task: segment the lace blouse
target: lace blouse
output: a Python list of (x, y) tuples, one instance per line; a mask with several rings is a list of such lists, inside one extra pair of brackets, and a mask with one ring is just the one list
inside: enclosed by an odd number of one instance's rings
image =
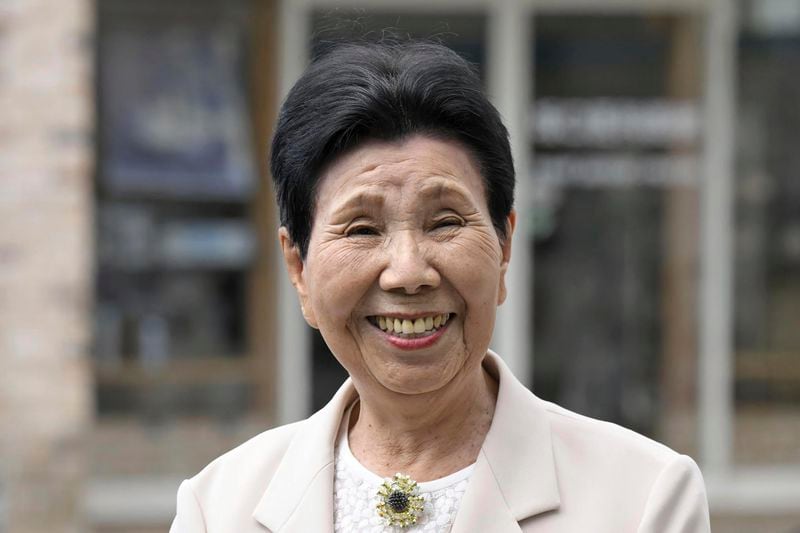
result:
[(460, 503), (475, 465), (471, 465), (445, 477), (430, 481), (418, 483), (419, 493), (424, 499), (424, 508), (416, 524), (403, 528), (385, 525), (385, 520), (378, 515), (376, 508), (379, 499), (377, 493), (380, 486), (385, 480), (365, 467), (355, 458), (350, 449), (348, 439), (348, 421), (351, 408), (346, 411), (337, 440), (335, 453), (334, 504), (334, 524), (336, 533), (441, 533), (449, 531), (452, 526)]

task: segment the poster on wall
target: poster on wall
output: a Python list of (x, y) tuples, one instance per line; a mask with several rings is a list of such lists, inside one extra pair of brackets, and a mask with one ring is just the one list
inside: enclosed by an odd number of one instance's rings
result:
[(128, 25), (107, 30), (100, 50), (101, 146), (101, 182), (112, 195), (148, 195), (171, 198), (223, 200), (245, 200), (253, 190), (255, 179), (251, 133), (244, 80), (245, 48), (241, 32), (234, 24), (221, 22), (212, 26), (167, 25), (143, 27)]

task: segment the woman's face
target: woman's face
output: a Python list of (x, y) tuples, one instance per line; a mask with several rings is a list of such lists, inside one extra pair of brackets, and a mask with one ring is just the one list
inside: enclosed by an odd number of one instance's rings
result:
[(357, 387), (381, 388), (404, 394), (430, 393), (448, 385), (458, 374), (477, 370), (492, 337), (497, 305), (505, 299), (504, 277), (510, 257), (510, 242), (515, 214), (508, 217), (508, 238), (501, 244), (490, 217), (483, 180), (470, 154), (457, 143), (416, 135), (400, 142), (371, 142), (335, 161), (322, 175), (318, 185), (315, 215), (306, 259), (302, 262), (283, 228), (280, 237), (290, 275), (300, 297), (306, 321), (319, 330), (333, 353), (353, 378)]

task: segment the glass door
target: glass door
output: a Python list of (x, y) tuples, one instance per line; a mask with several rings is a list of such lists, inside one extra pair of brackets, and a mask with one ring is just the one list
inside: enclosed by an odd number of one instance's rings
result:
[(743, 12), (742, 29), (738, 39), (739, 59), (739, 107), (735, 187), (734, 382), (735, 422), (733, 455), (735, 464), (745, 467), (783, 467), (800, 464), (800, 182), (797, 178), (800, 156), (796, 148), (800, 127), (800, 108), (796, 103), (800, 88), (800, 6), (777, 2), (753, 2)]
[(534, 224), (532, 243), (535, 265), (533, 290), (535, 350), (533, 388), (538, 395), (583, 414), (615, 422), (661, 440), (686, 453), (695, 453), (697, 330), (696, 296), (698, 288), (700, 153), (700, 79), (698, 21), (686, 16), (542, 14), (534, 16), (534, 68), (531, 73), (535, 95), (529, 124), (533, 165), (526, 179), (532, 180)]

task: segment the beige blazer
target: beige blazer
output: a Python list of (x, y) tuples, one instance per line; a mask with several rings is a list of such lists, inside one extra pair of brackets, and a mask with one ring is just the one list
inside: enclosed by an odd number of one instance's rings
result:
[[(617, 425), (584, 417), (533, 396), (513, 375), (497, 355), (489, 351), (483, 366), (500, 381), (495, 414), (455, 520), (452, 532), (621, 533), (697, 533), (710, 531), (706, 493), (701, 473), (691, 458)], [(324, 533), (333, 531), (334, 441), (346, 407), (357, 397), (350, 379), (338, 391), (328, 405), (304, 421), (266, 431), (212, 462), (192, 479), (183, 482), (178, 491), (177, 513), (170, 533)]]

